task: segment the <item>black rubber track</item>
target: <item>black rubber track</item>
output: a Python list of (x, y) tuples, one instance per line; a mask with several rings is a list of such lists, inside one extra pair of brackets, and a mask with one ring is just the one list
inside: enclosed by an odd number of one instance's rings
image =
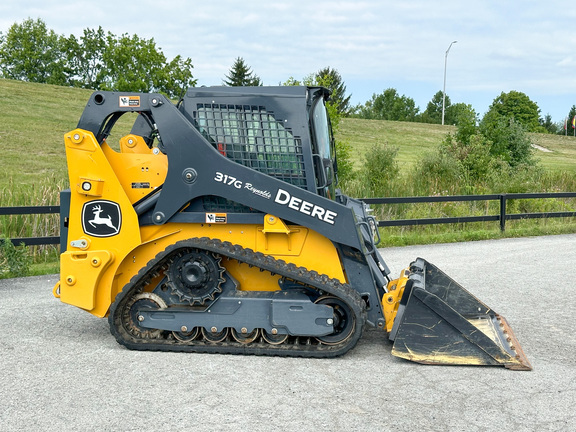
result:
[[(108, 319), (111, 331), (119, 343), (130, 349), (168, 351), (280, 356), (291, 357), (307, 357), (324, 358), (340, 356), (353, 348), (361, 337), (366, 317), (365, 304), (359, 294), (347, 284), (343, 284), (338, 280), (272, 257), (228, 242), (203, 237), (185, 240), (175, 243), (161, 252), (135, 275), (117, 296), (111, 307)], [(346, 303), (353, 315), (355, 326), (352, 334), (341, 343), (334, 345), (320, 344), (315, 338), (290, 336), (287, 341), (279, 345), (271, 345), (259, 338), (250, 344), (242, 344), (229, 338), (220, 343), (209, 343), (202, 340), (194, 340), (188, 343), (179, 342), (168, 332), (163, 332), (161, 337), (150, 339), (136, 337), (127, 331), (122, 320), (124, 306), (131, 297), (143, 291), (153, 278), (165, 270), (171, 259), (178, 251), (191, 248), (200, 249), (215, 253), (284, 277), (317, 290), (322, 294), (328, 294), (337, 297)]]

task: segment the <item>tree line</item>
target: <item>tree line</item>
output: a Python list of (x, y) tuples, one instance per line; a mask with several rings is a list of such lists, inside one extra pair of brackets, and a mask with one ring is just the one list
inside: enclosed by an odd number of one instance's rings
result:
[(136, 35), (123, 34), (119, 36), (106, 32), (100, 27), (96, 29), (85, 29), (80, 37), (59, 35), (47, 28), (45, 23), (40, 19), (34, 20), (28, 19), (20, 23), (14, 23), (6, 33), (0, 33), (0, 71), (3, 78), (99, 90), (146, 92), (155, 91), (163, 92), (171, 97), (178, 97), (184, 89), (197, 84), (192, 74), (193, 65), (191, 59), (177, 56), (169, 61), (154, 40), (141, 38)]
[[(380, 94), (374, 94), (370, 100), (353, 108), (351, 116), (360, 118), (441, 124), (444, 92), (438, 91), (427, 105), (425, 110), (421, 112), (412, 98), (399, 94), (395, 88), (389, 88)], [(567, 115), (568, 122), (555, 123), (549, 113), (541, 118), (541, 111), (537, 104), (524, 93), (513, 90), (507, 93), (503, 92), (493, 100), (486, 115), (491, 116), (497, 114), (501, 116), (513, 118), (529, 132), (564, 134), (573, 135), (574, 131), (571, 121), (576, 114), (576, 106), (572, 106)], [(480, 121), (477, 114), (471, 105), (463, 103), (451, 103), (450, 97), (446, 95), (444, 104), (445, 116), (445, 123), (457, 126), (469, 116), (473, 115)]]
[[(118, 36), (101, 29), (85, 29), (81, 37), (58, 35), (40, 19), (29, 19), (13, 24), (5, 34), (0, 31), (0, 74), (4, 78), (34, 82), (101, 90), (144, 92), (162, 92), (171, 97), (178, 97), (189, 87), (195, 86), (197, 82), (192, 73), (192, 60), (178, 55), (169, 61), (153, 39), (140, 38), (136, 35), (123, 34)], [(435, 94), (422, 112), (413, 99), (398, 93), (396, 89), (389, 88), (362, 104), (351, 106), (344, 82), (337, 70), (327, 67), (298, 80), (290, 76), (282, 85), (323, 85), (333, 93), (328, 107), (336, 127), (340, 116), (349, 116), (358, 118), (429, 123), (441, 124), (444, 94), (441, 90)], [(572, 106), (568, 114), (569, 122), (555, 123), (549, 114), (541, 118), (540, 109), (525, 93), (513, 91), (496, 96), (485, 116), (492, 117), (496, 115), (511, 118), (530, 132), (556, 133), (574, 135), (574, 128), (571, 121), (576, 115), (576, 106)], [(262, 81), (246, 63), (243, 58), (237, 57), (221, 84), (230, 86), (263, 85)], [(458, 126), (472, 116), (479, 122), (478, 115), (468, 103), (452, 103), (447, 94), (444, 101), (445, 123)]]

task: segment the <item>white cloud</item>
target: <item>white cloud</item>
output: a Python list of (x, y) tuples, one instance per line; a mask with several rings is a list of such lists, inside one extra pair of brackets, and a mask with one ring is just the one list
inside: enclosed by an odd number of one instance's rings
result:
[(548, 102), (553, 95), (558, 95), (551, 107), (541, 107), (543, 112), (550, 112), (555, 119), (576, 102), (576, 81), (573, 76), (576, 56), (576, 34), (573, 30), (576, 19), (576, 8), (571, 1), (556, 0), (519, 2), (495, 0), (456, 2), (449, 0), (431, 1), (363, 0), (359, 1), (261, 0), (240, 3), (236, 1), (198, 2), (175, 0), (165, 3), (149, 0), (134, 2), (102, 1), (23, 0), (0, 5), (0, 31), (4, 32), (14, 23), (29, 18), (40, 18), (59, 34), (81, 34), (83, 29), (101, 27), (115, 34), (129, 33), (153, 39), (169, 58), (179, 55), (191, 58), (200, 85), (220, 84), (236, 57), (243, 57), (266, 84), (276, 84), (292, 76), (298, 79), (329, 65), (339, 70), (356, 102), (364, 102), (374, 93), (392, 87), (415, 99), (422, 109), (442, 84), (445, 52), (451, 41), (458, 40), (448, 56), (447, 89), (453, 101), (471, 103), (481, 113), (500, 92), (515, 89)]

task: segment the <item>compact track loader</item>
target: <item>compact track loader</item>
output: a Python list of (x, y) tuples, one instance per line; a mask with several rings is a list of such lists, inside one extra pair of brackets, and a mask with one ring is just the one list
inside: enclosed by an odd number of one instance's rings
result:
[[(177, 105), (159, 94), (95, 92), (88, 102), (76, 129), (64, 135), (71, 189), (61, 193), (61, 281), (53, 288), (56, 297), (100, 317), (107, 317), (111, 331), (119, 343), (131, 349), (315, 357), (335, 357), (353, 348), (366, 328), (384, 329), (393, 343), (392, 354), (409, 360), (430, 364), (501, 365), (513, 370), (532, 369), (506, 320), (426, 260), (418, 258), (394, 280), (376, 246), (379, 240), (377, 223), (363, 202), (344, 196), (335, 188), (337, 176), (334, 143), (324, 102), (329, 93), (321, 87), (227, 87), (191, 88)], [(120, 138), (117, 148), (106, 140), (122, 115), (132, 116), (126, 135)]]

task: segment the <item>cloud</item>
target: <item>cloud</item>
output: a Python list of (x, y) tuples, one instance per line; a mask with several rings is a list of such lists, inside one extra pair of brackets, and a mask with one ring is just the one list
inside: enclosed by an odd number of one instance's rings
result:
[(487, 101), (512, 88), (531, 94), (564, 94), (561, 104), (576, 100), (574, 77), (576, 34), (573, 30), (576, 19), (576, 7), (563, 0), (508, 2), (497, 0), (458, 2), (450, 1), (334, 0), (276, 0), (197, 2), (174, 0), (168, 3), (146, 0), (135, 3), (105, 0), (68, 2), (63, 0), (23, 0), (0, 5), (0, 31), (5, 31), (13, 24), (29, 17), (42, 19), (59, 34), (82, 34), (83, 29), (101, 27), (115, 34), (128, 33), (155, 40), (169, 59), (177, 55), (191, 58), (199, 85), (220, 84), (236, 57), (243, 57), (265, 84), (277, 84), (292, 76), (299, 79), (328, 65), (339, 70), (350, 92), (361, 97), (393, 87), (424, 105), (442, 85), (446, 50), (452, 40), (458, 40), (449, 53), (447, 67), (448, 87), (452, 101), (476, 104), (479, 112), (485, 110)]

